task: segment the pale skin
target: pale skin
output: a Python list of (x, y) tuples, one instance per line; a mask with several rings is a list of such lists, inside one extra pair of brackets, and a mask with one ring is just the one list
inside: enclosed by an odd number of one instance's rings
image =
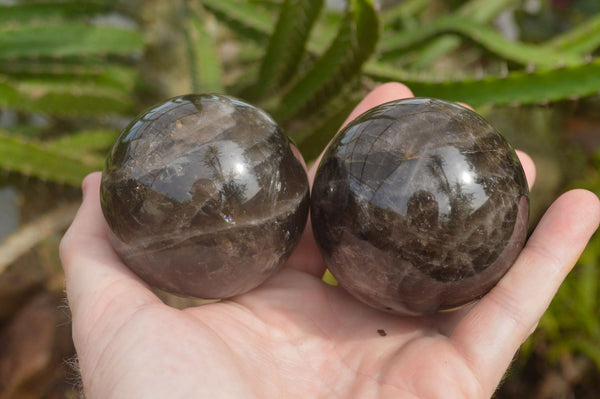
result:
[[(248, 293), (222, 302), (179, 310), (166, 305), (120, 261), (107, 240), (107, 227), (101, 212), (99, 200), (100, 173), (93, 173), (83, 181), (83, 203), (72, 225), (61, 242), (61, 256), (66, 276), (68, 300), (72, 311), (73, 335), (85, 391), (88, 398), (420, 398), (489, 398), (494, 393), (518, 348), (533, 330), (560, 285), (577, 260), (600, 221), (600, 203), (594, 193), (575, 189), (562, 195), (548, 209), (513, 266), (495, 288), (475, 304), (455, 312), (420, 318), (389, 315), (366, 307), (339, 288), (325, 285), (320, 278), (325, 269), (308, 225), (300, 244), (283, 269), (260, 287)], [(378, 104), (413, 95), (405, 85), (389, 83), (374, 89), (355, 109), (348, 120)], [(530, 186), (535, 178), (535, 169), (529, 156), (519, 152)], [(387, 335), (382, 337), (377, 330), (384, 330)], [(314, 176), (314, 166), (308, 176)]]

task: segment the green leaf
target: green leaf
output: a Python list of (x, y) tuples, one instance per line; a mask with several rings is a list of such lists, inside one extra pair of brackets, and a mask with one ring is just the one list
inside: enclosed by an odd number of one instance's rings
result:
[(483, 79), (467, 79), (459, 81), (444, 81), (438, 82), (423, 80), (390, 66), (372, 63), (369, 71), (372, 77), (381, 81), (401, 81), (409, 86), (417, 96), (434, 97), (454, 101), (464, 102), (475, 107), (487, 104), (533, 104), (587, 96), (598, 93), (600, 89), (600, 59), (588, 64), (529, 73), (520, 71), (511, 72), (506, 77), (499, 77), (489, 76)]
[(580, 64), (584, 62), (583, 57), (571, 53), (561, 52), (538, 46), (511, 41), (491, 28), (468, 18), (451, 16), (441, 18), (430, 24), (424, 25), (417, 29), (401, 32), (393, 36), (388, 37), (382, 40), (381, 49), (384, 57), (388, 58), (416, 46), (445, 33), (455, 33), (470, 39), (484, 48), (506, 60), (525, 65), (531, 65), (539, 67), (548, 68), (559, 66)]
[[(343, 105), (336, 108), (327, 107), (330, 111), (321, 118), (316, 118), (317, 123), (304, 131), (300, 131), (292, 135), (305, 159), (308, 161), (314, 160), (318, 157), (338, 131), (342, 124), (361, 99), (353, 98)], [(296, 135), (299, 138), (295, 139)]]
[(600, 47), (600, 14), (594, 16), (585, 22), (577, 26), (569, 31), (550, 40), (546, 45), (556, 50), (569, 52), (577, 54), (583, 54), (590, 53)]
[[(598, 277), (600, 277), (600, 273), (598, 273), (598, 265), (595, 263), (582, 263), (578, 264), (577, 283), (578, 308), (590, 315), (597, 311), (597, 302), (600, 297), (598, 283)], [(594, 319), (594, 324), (598, 324), (598, 321)]]
[(245, 1), (227, 0), (202, 0), (202, 4), (204, 8), (212, 13), (220, 20), (225, 23), (242, 37), (260, 41), (265, 41), (273, 30), (273, 22), (276, 16), (264, 9)]
[(470, 0), (462, 5), (457, 11), (457, 14), (463, 16), (468, 17), (478, 22), (484, 23), (489, 21), (503, 11), (507, 10), (512, 6), (517, 4), (522, 0)]
[[(435, 61), (457, 49), (463, 44), (463, 40), (459, 35), (453, 34), (445, 34), (427, 43), (421, 48), (414, 50), (418, 53), (415, 61), (411, 63), (411, 68), (417, 70), (421, 70), (428, 67)], [(480, 23), (487, 23), (501, 12), (516, 3), (520, 0), (472, 0), (465, 3), (454, 14), (469, 18)]]
[(298, 69), (304, 53), (306, 41), (323, 5), (323, 0), (284, 0), (274, 32), (270, 37), (266, 53), (262, 62), (257, 85), (259, 97), (274, 88), (281, 88), (292, 78)]
[(460, 47), (463, 41), (459, 35), (451, 34), (445, 34), (445, 35), (438, 37), (425, 45), (420, 49), (417, 50), (416, 59), (410, 65), (411, 69), (416, 70), (421, 70), (426, 68), (446, 54)]
[(405, 0), (391, 7), (384, 9), (381, 13), (381, 19), (384, 26), (392, 23), (398, 20), (404, 20), (411, 17), (421, 12), (426, 9), (430, 2), (429, 0)]
[(143, 38), (139, 32), (107, 26), (91, 26), (80, 24), (62, 24), (58, 25), (38, 26), (26, 26), (2, 31), (0, 35), (0, 61), (13, 60), (23, 58), (49, 57), (54, 58), (77, 56), (93, 56), (124, 55), (141, 52), (143, 45)]
[(129, 97), (132, 92), (131, 88), (125, 88), (114, 85), (114, 82), (108, 81), (103, 81), (102, 77), (96, 76), (97, 79), (89, 75), (87, 79), (66, 75), (58, 76), (42, 76), (38, 75), (23, 77), (18, 81), (17, 86), (20, 92), (34, 98), (46, 93), (53, 92), (76, 94), (93, 94), (91, 95), (119, 98), (124, 102), (129, 101)]
[(134, 88), (137, 77), (136, 71), (130, 67), (120, 66), (116, 64), (102, 64), (98, 65), (88, 64), (73, 64), (56, 62), (26, 61), (11, 61), (13, 62), (0, 63), (0, 74), (5, 74), (10, 76), (14, 80), (24, 81), (31, 80), (40, 80), (68, 83), (72, 83), (95, 84), (99, 86), (110, 87), (115, 89), (119, 89), (124, 92), (131, 92)]
[(335, 278), (327, 268), (322, 278), (322, 281), (329, 285), (333, 286), (337, 286), (338, 284), (337, 280)]
[(290, 137), (294, 140), (307, 162), (311, 161), (317, 158), (325, 148), (329, 142), (339, 130), (342, 124), (366, 93), (361, 87), (360, 79), (354, 79), (356, 80), (347, 85), (321, 109), (308, 119), (298, 128), (290, 132)]
[(115, 142), (120, 132), (113, 130), (108, 130), (101, 129), (97, 130), (81, 131), (74, 133), (66, 134), (58, 138), (44, 142), (45, 149), (66, 154), (74, 154), (85, 153), (89, 154), (107, 151)]
[(16, 124), (10, 126), (10, 130), (8, 134), (20, 136), (26, 138), (38, 138), (42, 136), (48, 132), (45, 129), (39, 126), (35, 126), (30, 124)]
[(48, 80), (15, 82), (5, 79), (0, 81), (0, 106), (13, 108), (19, 110), (65, 116), (69, 115), (88, 116), (97, 116), (115, 113), (120, 114), (131, 114), (133, 105), (131, 98), (122, 91), (91, 84), (83, 84), (79, 82), (65, 82)]
[(15, 108), (30, 111), (34, 111), (57, 115), (103, 115), (112, 113), (125, 114), (132, 112), (132, 100), (128, 93), (118, 89), (94, 84), (85, 84), (77, 81), (43, 80), (20, 81), (17, 86), (22, 96), (21, 101), (15, 104)]
[[(272, 11), (258, 6), (249, 2), (238, 0), (203, 0), (203, 6), (242, 38), (249, 39), (261, 44), (268, 41), (275, 28), (273, 21), (277, 20), (277, 15)], [(313, 30), (306, 44), (306, 48), (310, 54), (322, 54), (327, 47), (330, 37), (335, 37), (331, 33), (330, 25), (339, 18), (335, 13), (327, 12), (322, 14), (323, 23), (315, 25)]]
[(95, 14), (110, 11), (108, 4), (94, 1), (65, 1), (63, 2), (38, 2), (21, 4), (5, 5), (0, 6), (0, 25), (5, 25), (11, 23), (26, 23), (38, 20), (46, 23), (52, 19), (67, 19), (72, 20), (79, 17), (88, 17)]
[(0, 76), (0, 107), (9, 107), (14, 106), (23, 102), (24, 101), (24, 97), (12, 83)]
[(111, 114), (132, 114), (132, 105), (129, 100), (121, 97), (87, 93), (79, 94), (64, 92), (50, 92), (38, 97), (34, 98), (18, 105), (17, 108), (30, 111), (42, 112), (48, 114), (64, 116), (95, 116)]
[(368, 77), (378, 81), (385, 81), (392, 80), (405, 83), (407, 82), (419, 84), (424, 83), (435, 83), (450, 82), (466, 80), (472, 80), (472, 76), (461, 71), (447, 71), (447, 73), (430, 72), (426, 70), (416, 71), (400, 68), (392, 64), (375, 60), (370, 60), (363, 66), (363, 73)]
[(44, 143), (37, 141), (30, 141), (0, 133), (0, 169), (55, 182), (63, 184), (78, 186), (86, 175), (91, 172), (101, 168), (101, 165), (85, 163), (80, 160), (71, 158), (62, 153), (44, 147)]
[(201, 12), (192, 8), (188, 8), (184, 32), (186, 40), (186, 46), (193, 92), (198, 93), (223, 93), (222, 72), (220, 60), (212, 37), (208, 33), (204, 27), (204, 22), (201, 18)]
[(341, 12), (329, 9), (325, 6), (324, 9), (320, 14), (307, 40), (306, 47), (307, 53), (315, 57), (323, 54), (337, 35), (337, 27), (340, 26), (345, 15)]
[(298, 113), (316, 109), (323, 105), (331, 96), (336, 94), (343, 86), (359, 73), (363, 64), (374, 51), (379, 35), (378, 17), (371, 0), (351, 0), (346, 15), (335, 39), (326, 52), (317, 60), (313, 66), (284, 96), (274, 113), (276, 118), (281, 121), (285, 121)]

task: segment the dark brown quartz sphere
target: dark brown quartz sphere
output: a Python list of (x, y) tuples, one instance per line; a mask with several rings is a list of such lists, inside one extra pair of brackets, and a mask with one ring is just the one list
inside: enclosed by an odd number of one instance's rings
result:
[(236, 99), (220, 95), (187, 95), (171, 99), (144, 112), (123, 131), (108, 156), (101, 184), (101, 201), (103, 212), (111, 231), (110, 237), (113, 247), (126, 264), (149, 285), (177, 294), (209, 299), (225, 298), (246, 292), (260, 285), (282, 265), (298, 241), (306, 223), (309, 206), (309, 188), (305, 169), (297, 151), (277, 125), (265, 112)]
[(475, 300), (489, 291), (507, 271), (522, 248), (526, 237), (529, 204), (526, 178), (515, 152), (502, 136), (479, 115), (459, 105), (435, 99), (413, 98), (386, 103), (362, 114), (343, 129), (331, 142), (319, 166), (313, 187), (311, 203), (312, 227), (328, 268), (342, 287), (361, 301), (378, 309), (399, 314), (422, 315), (455, 308)]

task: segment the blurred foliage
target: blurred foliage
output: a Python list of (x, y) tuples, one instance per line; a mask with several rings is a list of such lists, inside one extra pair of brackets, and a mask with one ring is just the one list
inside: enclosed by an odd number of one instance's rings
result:
[[(111, 126), (103, 126), (106, 119), (112, 115), (130, 115), (134, 109), (133, 93), (137, 74), (132, 60), (143, 51), (144, 37), (138, 30), (105, 23), (97, 17), (114, 11), (109, 3), (74, 1), (59, 2), (22, 2), (0, 6), (0, 107), (6, 119), (16, 119), (11, 123), (6, 123), (0, 133), (0, 167), (10, 171), (62, 183), (78, 185), (85, 174), (102, 166), (103, 153), (115, 138), (116, 130)], [(99, 141), (105, 143), (100, 149), (97, 145)], [(80, 138), (89, 133), (89, 140)], [(41, 137), (52, 135), (42, 142)], [(25, 130), (29, 138), (22, 137)]]
[[(560, 398), (569, 397), (596, 398), (599, 391), (598, 378), (600, 371), (600, 234), (596, 232), (572, 271), (565, 280), (541, 320), (536, 330), (521, 347), (519, 355), (498, 396), (499, 398), (526, 397)], [(600, 194), (600, 150), (593, 157), (585, 169), (583, 177), (570, 182), (567, 189), (583, 188)]]
[[(512, 16), (513, 21), (527, 15), (520, 0), (479, 0), (444, 2), (432, 0), (407, 0), (379, 9), (372, 0), (349, 0), (343, 12), (324, 7), (324, 1), (272, 0), (182, 0), (170, 3), (143, 1), (22, 1), (0, 7), (0, 105), (5, 112), (18, 114), (19, 122), (4, 127), (0, 139), (6, 154), (0, 158), (0, 168), (62, 183), (77, 185), (83, 175), (101, 167), (102, 148), (94, 144), (101, 132), (107, 136), (99, 140), (108, 144), (123, 124), (118, 115), (130, 117), (149, 103), (146, 99), (158, 99), (183, 92), (225, 92), (265, 108), (284, 126), (308, 159), (315, 158), (362, 95), (378, 81), (403, 81), (417, 94), (465, 102), (473, 106), (509, 104), (537, 104), (592, 95), (600, 91), (600, 60), (594, 55), (600, 46), (600, 14), (586, 14), (576, 27), (561, 26), (555, 35), (546, 35), (543, 40), (512, 40), (493, 23), (502, 14)], [(182, 83), (171, 85), (156, 71), (162, 69), (177, 76)], [(30, 120), (42, 116), (44, 123), (32, 132)], [(53, 139), (70, 150), (57, 152)], [(88, 142), (80, 138), (90, 131), (95, 133)], [(544, 6), (543, 15), (556, 8)], [(25, 129), (29, 133), (26, 139), (20, 136)]]
[[(168, 97), (190, 92), (221, 92), (240, 97), (269, 111), (284, 127), (310, 161), (317, 156), (358, 101), (379, 82), (402, 81), (417, 95), (464, 102), (476, 106), (563, 104), (600, 93), (600, 3), (594, 0), (535, 1), (507, 0), (419, 0), (387, 1), (380, 8), (371, 0), (348, 0), (342, 11), (326, 7), (325, 0), (262, 0), (92, 1), (84, 0), (0, 2), (0, 169), (19, 176), (31, 176), (43, 181), (77, 187), (85, 174), (102, 168), (104, 155), (124, 125), (142, 109)], [(582, 353), (600, 366), (600, 289), (600, 238), (596, 236), (541, 322), (539, 332), (524, 348), (524, 357), (532, 354), (536, 342), (546, 342), (552, 349), (543, 353), (551, 363), (567, 350)], [(586, 165), (586, 178), (576, 184), (600, 193), (600, 155)]]
[[(594, 362), (598, 370), (600, 370), (600, 234), (596, 233), (591, 240), (574, 269), (563, 284), (548, 310), (540, 322), (539, 338), (551, 343), (546, 355), (549, 359), (555, 362), (566, 353), (583, 353)], [(583, 179), (571, 182), (571, 188), (584, 188), (596, 193), (600, 193), (600, 150), (593, 157)]]

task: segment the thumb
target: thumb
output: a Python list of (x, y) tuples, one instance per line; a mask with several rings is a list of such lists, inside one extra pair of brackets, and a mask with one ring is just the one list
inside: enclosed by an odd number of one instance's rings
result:
[(129, 316), (139, 306), (152, 303), (160, 303), (160, 301), (142, 280), (125, 266), (113, 249), (108, 239), (108, 226), (102, 214), (99, 195), (101, 173), (95, 172), (86, 177), (82, 184), (83, 202), (72, 224), (61, 241), (60, 248), (60, 255), (65, 275), (68, 300), (72, 311), (74, 330), (74, 339), (77, 345), (78, 333), (84, 336), (91, 334), (91, 330), (97, 328), (100, 316), (113, 320)]

